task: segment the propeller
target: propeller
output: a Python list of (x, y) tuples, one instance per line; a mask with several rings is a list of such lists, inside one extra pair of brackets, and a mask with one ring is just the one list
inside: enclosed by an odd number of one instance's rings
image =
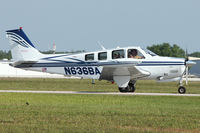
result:
[(189, 69), (187, 65), (186, 66), (186, 85), (188, 85), (188, 69)]
[(186, 81), (186, 85), (188, 85), (188, 67), (187, 63), (189, 59), (188, 56), (187, 48), (186, 47), (185, 54), (185, 67), (186, 65), (185, 69)]
[(185, 54), (185, 60), (188, 61), (189, 60), (188, 55), (187, 49), (186, 47)]
[[(197, 63), (192, 61), (192, 60), (196, 60), (199, 59), (200, 61), (200, 58), (197, 58), (193, 57), (193, 59), (190, 57), (188, 55), (187, 48), (185, 51), (185, 73), (186, 81), (186, 85), (188, 85), (188, 77), (189, 67), (190, 67), (196, 64)], [(195, 58), (196, 59), (194, 59), (194, 58)]]

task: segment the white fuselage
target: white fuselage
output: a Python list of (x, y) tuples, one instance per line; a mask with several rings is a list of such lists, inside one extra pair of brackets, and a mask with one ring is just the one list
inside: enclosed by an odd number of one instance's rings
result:
[[(39, 59), (37, 63), (34, 64), (29, 67), (23, 67), (26, 69), (37, 71), (43, 71), (45, 72), (61, 74), (69, 76), (74, 76), (86, 78), (98, 79), (113, 80), (113, 79), (109, 77), (109, 73), (111, 72), (113, 67), (118, 68), (111, 74), (115, 75), (116, 72), (118, 76), (119, 75), (130, 75), (131, 79), (135, 80), (144, 79), (164, 80), (177, 78), (182, 76), (185, 70), (185, 60), (181, 58), (163, 57), (155, 55), (153, 56), (139, 47), (128, 47), (124, 48), (120, 48), (90, 52), (70, 55), (62, 54), (58, 54), (44, 55)], [(128, 49), (137, 49), (144, 58), (138, 59), (132, 58), (128, 58)], [(129, 68), (134, 67), (149, 76), (140, 76), (134, 75), (136, 74), (131, 75)], [(116, 51), (119, 52), (124, 51), (123, 56), (115, 59), (112, 54)], [(104, 76), (100, 75), (104, 72)], [(105, 60), (105, 55), (107, 56)]]

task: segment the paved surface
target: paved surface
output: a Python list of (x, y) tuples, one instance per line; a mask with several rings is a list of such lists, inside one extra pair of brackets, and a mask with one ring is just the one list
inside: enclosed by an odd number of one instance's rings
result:
[(100, 95), (98, 94), (105, 95), (134, 95), (132, 96), (136, 95), (140, 95), (155, 96), (200, 96), (200, 94), (183, 94), (167, 93), (128, 93), (112, 92), (89, 92), (73, 91), (36, 91), (20, 90), (0, 90), (0, 93), (40, 93), (55, 94), (93, 94)]

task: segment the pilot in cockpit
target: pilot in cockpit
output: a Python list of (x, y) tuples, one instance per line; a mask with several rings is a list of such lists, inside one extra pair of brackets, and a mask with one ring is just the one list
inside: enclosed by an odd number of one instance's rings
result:
[(143, 57), (139, 56), (138, 55), (138, 51), (135, 49), (131, 49), (128, 53), (128, 58), (130, 58), (141, 59)]

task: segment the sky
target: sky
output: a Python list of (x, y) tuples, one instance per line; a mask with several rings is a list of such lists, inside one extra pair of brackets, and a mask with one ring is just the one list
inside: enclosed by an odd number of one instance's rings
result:
[(138, 46), (145, 48), (154, 44), (159, 44), (166, 42), (179, 45), (182, 49), (187, 49), (189, 53), (197, 51), (200, 51), (200, 0), (16, 0), (12, 1), (6, 0), (0, 0), (0, 46), (0, 50), (9, 50), (9, 43), (4, 32), (7, 30), (16, 29), (22, 26), (24, 31), (37, 49), (44, 51), (53, 49), (53, 44), (56, 43), (56, 51), (87, 50), (86, 51), (100, 50), (99, 42), (106, 48), (109, 48), (133, 46)]

